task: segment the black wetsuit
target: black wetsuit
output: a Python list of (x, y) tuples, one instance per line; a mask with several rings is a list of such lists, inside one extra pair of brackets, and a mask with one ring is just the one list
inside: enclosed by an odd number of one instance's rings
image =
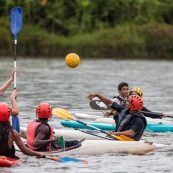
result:
[(4, 134), (4, 135), (0, 137), (0, 155), (5, 156), (12, 158), (15, 158), (15, 148), (13, 144), (11, 149), (8, 145), (8, 137), (9, 135), (8, 134)]
[(140, 140), (146, 127), (147, 123), (147, 122), (143, 114), (139, 112), (131, 113), (131, 114), (125, 110), (124, 110), (119, 114), (115, 114), (117, 115), (113, 118), (115, 119), (116, 127), (115, 131), (118, 132), (129, 130), (133, 131), (134, 135), (133, 139), (137, 141)]

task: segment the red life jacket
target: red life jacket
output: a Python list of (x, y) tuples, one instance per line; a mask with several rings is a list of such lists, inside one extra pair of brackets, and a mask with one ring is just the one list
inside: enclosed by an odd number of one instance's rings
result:
[[(27, 128), (27, 144), (28, 148), (32, 149), (33, 150), (37, 150), (40, 148), (34, 147), (34, 142), (36, 135), (37, 128), (42, 124), (42, 123), (38, 121), (38, 122), (35, 120), (31, 120), (28, 125)], [(53, 137), (53, 131), (52, 127), (48, 124), (45, 124), (49, 127), (50, 131), (50, 135), (49, 139), (52, 139)], [(47, 147), (46, 145), (46, 149), (48, 152), (51, 147), (51, 142)]]

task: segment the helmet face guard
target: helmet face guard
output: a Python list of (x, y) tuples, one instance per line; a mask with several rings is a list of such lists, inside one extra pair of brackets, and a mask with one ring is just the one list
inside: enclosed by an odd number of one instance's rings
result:
[(127, 100), (128, 104), (126, 108), (131, 111), (140, 111), (143, 107), (143, 103), (144, 105), (143, 101), (139, 96), (135, 95), (131, 95), (130, 97), (129, 95), (128, 102)]
[(0, 103), (0, 122), (5, 122), (9, 121), (12, 111), (12, 110), (8, 104), (4, 103)]
[(132, 92), (137, 92), (140, 97), (142, 98), (143, 96), (143, 92), (140, 88), (134, 87), (136, 88), (132, 88), (130, 92), (130, 96)]
[(51, 118), (52, 116), (52, 108), (48, 103), (44, 102), (40, 104), (39, 104), (37, 108), (36, 109), (36, 116), (41, 119), (42, 118)]

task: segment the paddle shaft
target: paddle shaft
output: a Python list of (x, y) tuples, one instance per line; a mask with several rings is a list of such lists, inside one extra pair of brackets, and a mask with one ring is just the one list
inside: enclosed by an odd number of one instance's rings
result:
[[(14, 67), (17, 68), (17, 58), (16, 54), (17, 50), (17, 40), (14, 40)], [(16, 82), (17, 84), (16, 79), (16, 71), (14, 74), (14, 89), (16, 89)]]
[[(100, 129), (89, 124), (83, 122), (79, 120), (76, 120), (72, 119), (75, 121), (87, 126), (96, 130), (105, 134), (108, 134), (106, 132)], [(121, 137), (115, 135), (111, 135), (111, 137), (117, 139), (118, 140), (122, 140)], [(127, 136), (127, 138), (128, 138), (128, 137)], [(130, 138), (129, 137), (129, 139), (130, 139)]]

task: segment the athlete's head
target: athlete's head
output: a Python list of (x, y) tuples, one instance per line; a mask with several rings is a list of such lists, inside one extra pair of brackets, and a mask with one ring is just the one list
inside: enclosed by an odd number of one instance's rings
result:
[(126, 103), (126, 109), (130, 110), (131, 111), (139, 111), (143, 108), (143, 104), (144, 104), (142, 99), (140, 99), (142, 98), (137, 95), (133, 95), (129, 96), (129, 97)]
[(0, 103), (0, 122), (5, 122), (9, 121), (9, 120), (12, 110), (8, 104), (4, 103)]
[(46, 118), (51, 118), (52, 116), (52, 108), (48, 103), (44, 102), (40, 104), (39, 104), (36, 109), (36, 114), (39, 119)]
[(123, 82), (119, 84), (118, 87), (118, 91), (121, 96), (125, 98), (126, 97), (128, 96), (129, 88), (127, 83)]
[(135, 88), (132, 88), (129, 94), (132, 95), (137, 95), (141, 97), (142, 99), (143, 95), (143, 91), (139, 88), (137, 87), (133, 87)]

